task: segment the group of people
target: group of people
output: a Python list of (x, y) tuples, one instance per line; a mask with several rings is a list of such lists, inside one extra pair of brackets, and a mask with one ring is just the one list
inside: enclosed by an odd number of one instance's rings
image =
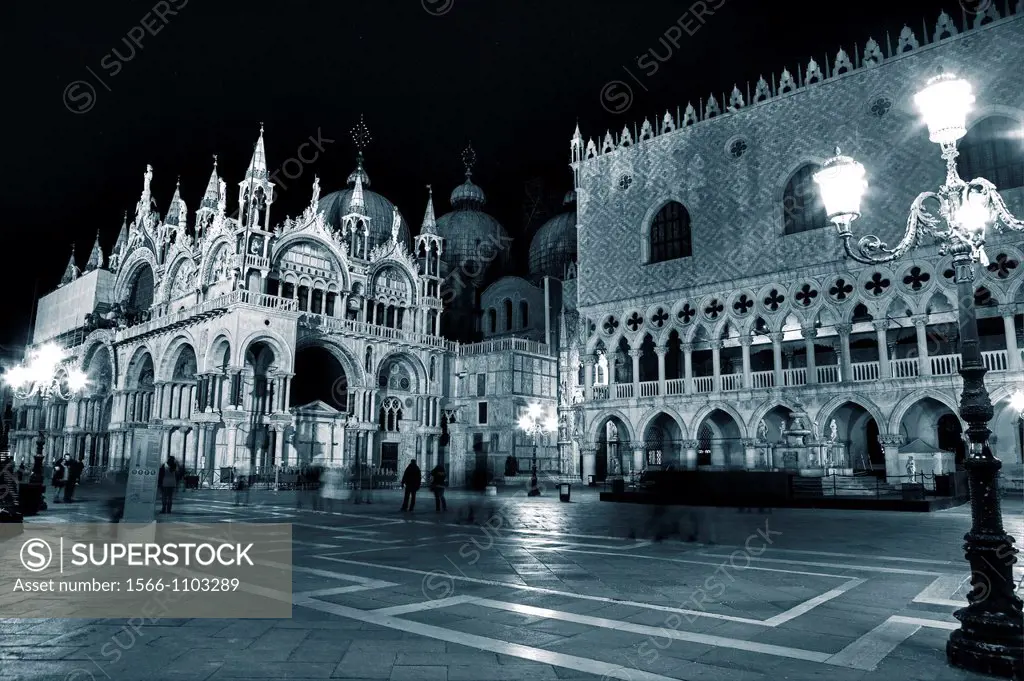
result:
[(69, 503), (74, 501), (74, 492), (81, 479), (85, 466), (82, 460), (65, 455), (54, 463), (51, 483), (55, 492), (54, 503)]
[[(421, 488), (423, 480), (422, 472), (414, 458), (405, 470), (400, 484), (404, 490), (403, 501), (401, 509), (404, 512), (414, 510), (417, 492)], [(443, 465), (439, 463), (430, 473), (429, 488), (434, 494), (436, 512), (447, 511), (447, 502), (445, 498), (445, 490), (447, 486), (447, 474)]]

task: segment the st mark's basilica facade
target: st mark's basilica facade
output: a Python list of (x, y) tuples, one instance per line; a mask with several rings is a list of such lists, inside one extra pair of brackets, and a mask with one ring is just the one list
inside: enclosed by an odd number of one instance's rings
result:
[[(537, 439), (539, 471), (582, 480), (629, 475), (650, 467), (854, 473), (874, 469), (898, 479), (913, 457), (920, 472), (946, 472), (963, 456), (955, 287), (948, 257), (928, 243), (891, 267), (861, 266), (845, 259), (811, 179), (836, 144), (868, 166), (871, 184), (864, 221), (884, 240), (899, 241), (912, 197), (941, 183), (943, 166), (913, 110), (912, 94), (941, 66), (971, 81), (979, 100), (960, 148), (960, 175), (992, 179), (1015, 214), (1024, 215), (1024, 73), (1005, 65), (1006, 55), (1024, 53), (1024, 3), (1013, 2), (956, 21), (949, 15), (805, 64), (589, 140), (577, 129), (570, 142), (572, 179), (561, 212), (530, 233), (528, 266), (517, 267), (509, 257), (510, 232), (485, 211), (486, 194), (473, 180), (476, 157), (467, 149), (465, 181), (450, 193), (451, 210), (436, 217), (434, 195), (424, 195), (424, 216), (416, 232), (390, 200), (372, 190), (362, 131), (354, 135), (358, 154), (346, 187), (323, 195), (316, 179), (304, 214), (276, 223), (262, 129), (251, 162), (233, 197), (215, 166), (195, 211), (189, 211), (179, 186), (162, 214), (147, 167), (137, 208), (126, 219), (108, 259), (98, 240), (83, 268), (73, 253), (60, 288), (39, 300), (32, 345), (59, 343), (90, 381), (72, 398), (17, 400), (10, 438), (16, 458), (29, 462), (41, 435), (47, 460), (62, 454), (82, 457), (94, 472), (123, 468), (141, 433), (215, 485), (223, 469), (271, 470), (276, 466), (369, 464), (394, 471), (414, 456), (425, 470), (444, 461), (456, 485), (483, 462), (500, 479), (509, 456), (524, 462), (532, 456), (534, 440), (515, 426), (530, 403), (558, 412), (559, 431)], [(1011, 477), (1021, 469), (1021, 420), (1008, 401), (1023, 381), (1024, 245), (1017, 236), (996, 234), (988, 242), (989, 265), (978, 268), (976, 298), (987, 383), (995, 406), (991, 444)]]

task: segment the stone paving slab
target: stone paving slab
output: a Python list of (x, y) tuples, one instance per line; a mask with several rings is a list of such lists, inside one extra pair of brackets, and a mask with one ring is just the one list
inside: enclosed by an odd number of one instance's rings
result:
[[(397, 509), (398, 496), (381, 493), (373, 506), (346, 505), (332, 515), (296, 511), (286, 495), (253, 492), (250, 506), (232, 507), (230, 495), (187, 493), (176, 504), (180, 520), (294, 522), (295, 566), (319, 572), (293, 571), (294, 592), (349, 587), (362, 577), (394, 585), (338, 594), (294, 606), (291, 620), (165, 620), (146, 625), (133, 642), (124, 637), (125, 621), (0, 620), (0, 678), (95, 680), (271, 678), (462, 679), (474, 681), (532, 679), (602, 679), (610, 669), (626, 680), (642, 672), (670, 679), (879, 681), (893, 679), (976, 681), (983, 678), (948, 667), (943, 656), (948, 630), (924, 626), (881, 659), (874, 669), (847, 668), (800, 659), (801, 654), (832, 655), (868, 635), (894, 613), (948, 622), (953, 608), (912, 602), (938, 576), (966, 571), (959, 544), (971, 520), (962, 508), (931, 514), (790, 510), (761, 515), (717, 509), (704, 514), (715, 525), (719, 545), (646, 541), (651, 508), (601, 503), (574, 490), (574, 504), (561, 504), (551, 498), (486, 501), (473, 495), (451, 494), (451, 507), (494, 505), (500, 515), (489, 530), (455, 522), (458, 513), (434, 514), (430, 507), (402, 515)], [(455, 575), (446, 594), (496, 601), (511, 609), (493, 609), (471, 601), (382, 618), (371, 611), (396, 605), (416, 607), (439, 595), (428, 590), (429, 576)], [(725, 591), (703, 605), (699, 616), (683, 618), (664, 608), (678, 609), (721, 568), (730, 576)], [(82, 521), (97, 511), (87, 503), (62, 505), (30, 522)], [(1007, 530), (1024, 539), (1023, 504), (1006, 504)], [(746, 560), (729, 559), (753, 538), (759, 548), (768, 529), (773, 543)], [(672, 641), (657, 633), (667, 628), (684, 635), (718, 638)], [(806, 606), (806, 610), (779, 624), (765, 624), (762, 620)], [(855, 578), (862, 581), (820, 603), (813, 600)], [(726, 642), (777, 647), (779, 653), (733, 648)], [(560, 592), (530, 591), (512, 584)], [(472, 565), (466, 555), (480, 554)]]

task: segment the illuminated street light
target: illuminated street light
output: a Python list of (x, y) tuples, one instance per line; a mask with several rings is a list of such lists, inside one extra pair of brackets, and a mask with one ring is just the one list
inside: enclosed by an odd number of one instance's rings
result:
[(76, 367), (68, 364), (69, 352), (54, 343), (46, 343), (31, 351), (26, 363), (13, 367), (3, 374), (3, 380), (13, 388), (15, 396), (21, 399), (27, 399), (37, 395), (44, 399), (54, 396), (67, 400), (74, 394), (84, 389), (88, 382), (86, 374)]
[[(985, 368), (980, 351), (975, 305), (975, 265), (989, 263), (984, 247), (988, 228), (1024, 231), (1024, 223), (1010, 213), (994, 184), (983, 177), (965, 181), (957, 173), (957, 143), (966, 133), (966, 119), (975, 100), (970, 82), (940, 72), (913, 98), (929, 131), (929, 139), (940, 146), (946, 165), (946, 180), (936, 192), (923, 192), (913, 201), (903, 238), (892, 249), (876, 235), (863, 236), (853, 244), (852, 223), (861, 216), (861, 200), (868, 185), (863, 165), (837, 151), (814, 176), (829, 218), (835, 224), (847, 256), (864, 264), (887, 263), (903, 256), (918, 244), (922, 236), (930, 236), (940, 243), (940, 255), (951, 255), (957, 289), (963, 384), (959, 416), (966, 422), (970, 446), (965, 465), (968, 472), (971, 498), (972, 528), (965, 536), (964, 550), (972, 571), (968, 606), (954, 612), (962, 627), (952, 633), (947, 644), (947, 658), (952, 665), (978, 672), (1018, 678), (1024, 676), (1024, 605), (1015, 592), (1013, 573), (1017, 550), (1003, 527), (997, 480), (1002, 463), (989, 449), (989, 424), (994, 412), (984, 381)], [(1018, 393), (1012, 403), (1024, 411), (1024, 395)]]

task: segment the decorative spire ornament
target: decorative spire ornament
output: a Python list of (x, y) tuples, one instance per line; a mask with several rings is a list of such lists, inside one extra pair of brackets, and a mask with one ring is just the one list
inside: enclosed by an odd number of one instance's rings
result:
[(477, 160), (476, 154), (470, 142), (463, 151), (461, 155), (465, 168), (466, 168), (465, 175), (467, 179), (472, 178), (473, 169)]
[(359, 121), (350, 132), (354, 144), (361, 157), (362, 153), (373, 140), (370, 132), (365, 123), (363, 115), (361, 113)]
[(66, 268), (61, 280), (60, 287), (69, 284), (78, 278), (78, 269), (75, 260), (75, 245), (72, 244), (71, 254)]
[(436, 234), (436, 223), (435, 214), (432, 197), (432, 184), (426, 185), (428, 192), (428, 201), (421, 229), (421, 234)]
[(97, 230), (96, 238), (86, 265), (86, 271), (90, 271), (102, 268), (104, 263), (104, 258), (100, 242), (100, 232)]

